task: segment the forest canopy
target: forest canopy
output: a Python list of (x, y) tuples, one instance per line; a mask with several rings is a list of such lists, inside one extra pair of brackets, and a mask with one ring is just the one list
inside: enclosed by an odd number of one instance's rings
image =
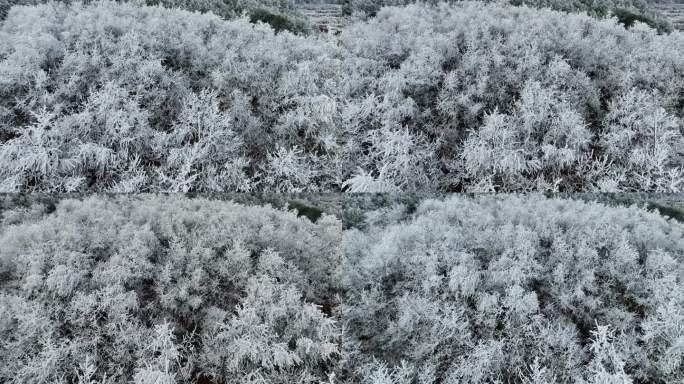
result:
[[(525, 6), (533, 8), (547, 8), (559, 11), (575, 13), (585, 13), (591, 16), (600, 18), (615, 15), (624, 25), (629, 26), (630, 18), (641, 20), (661, 32), (672, 32), (672, 25), (660, 14), (652, 9), (653, 5), (664, 4), (682, 3), (682, 0), (478, 0), (488, 3), (498, 2), (519, 6)], [(437, 4), (444, 1), (443, 0), (341, 0), (346, 12), (351, 14), (362, 13), (367, 16), (374, 16), (382, 7), (404, 5), (415, 3)], [(446, 0), (450, 3), (457, 3), (459, 0)]]
[(318, 383), (327, 379), (339, 352), (340, 329), (329, 309), (335, 304), (336, 272), (341, 255), (341, 222), (325, 214), (314, 223), (294, 212), (206, 199), (139, 195), (135, 197), (95, 197), (65, 199), (53, 205), (39, 202), (3, 210), (0, 236), (0, 383), (150, 384), (155, 383)]
[(599, 203), (546, 198), (534, 195), (525, 197), (507, 196), (450, 197), (443, 200), (427, 199), (411, 210), (403, 204), (368, 213), (362, 226), (345, 232), (342, 284), (345, 295), (340, 311), (343, 328), (343, 366), (360, 383), (376, 384), (493, 383), (675, 383), (684, 380), (684, 225), (636, 207), (609, 207)]
[(340, 219), (324, 213), (313, 221), (297, 212), (215, 199), (149, 195), (58, 198), (52, 195), (22, 203), (12, 195), (3, 199), (0, 224), (0, 381), (15, 384), (61, 383), (94, 384), (210, 383), (219, 384), (428, 384), (485, 383), (538, 384), (675, 383), (684, 380), (684, 224), (647, 209), (540, 196), (455, 196), (441, 199), (376, 196), (374, 203), (385, 208), (363, 211), (363, 219), (343, 230)]
[(627, 30), (618, 21), (543, 9), (477, 2), (382, 8), (375, 17), (346, 26), (339, 39), (295, 35), (287, 31), (276, 32), (266, 23), (251, 24), (248, 17), (226, 20), (214, 15), (100, 0), (89, 5), (56, 3), (14, 8), (0, 27), (0, 190), (5, 191), (77, 192), (95, 191), (122, 192), (169, 191), (194, 192), (252, 191), (279, 192), (351, 191), (355, 192), (430, 191), (681, 191), (684, 185), (682, 123), (684, 107), (684, 34), (661, 34), (639, 22)]

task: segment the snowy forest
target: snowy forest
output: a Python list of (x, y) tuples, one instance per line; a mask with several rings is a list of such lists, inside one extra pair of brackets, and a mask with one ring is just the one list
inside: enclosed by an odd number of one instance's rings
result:
[[(147, 384), (195, 383), (410, 384), (502, 383), (539, 384), (564, 383), (678, 383), (684, 380), (684, 224), (642, 204), (622, 204), (621, 200), (508, 195), (456, 195), (443, 198), (375, 195), (324, 204), (320, 198), (306, 203), (324, 211), (313, 219), (301, 214), (302, 210), (217, 199), (149, 195), (34, 197), (26, 201), (14, 196), (3, 197), (0, 231), (0, 381), (8, 383)], [(684, 198), (663, 204), (684, 213)], [(361, 221), (343, 212), (364, 207)]]
[(318, 383), (332, 371), (340, 352), (340, 325), (331, 313), (336, 306), (337, 272), (341, 256), (341, 221), (326, 215), (313, 222), (284, 210), (178, 196), (88, 197), (53, 202), (54, 198), (27, 204), (13, 204), (10, 197), (2, 213), (0, 237), (0, 383), (108, 384), (113, 383), (157, 384), (186, 383)]
[(0, 384), (684, 384), (684, 0), (0, 0)]
[(340, 283), (345, 296), (339, 310), (344, 330), (340, 365), (355, 378), (355, 382), (373, 384), (498, 383), (550, 384), (555, 383), (678, 383), (684, 381), (684, 267), (684, 227), (681, 222), (641, 208), (538, 196), (477, 196), (472, 198), (456, 195), (441, 199), (428, 199), (414, 205), (400, 204), (368, 212), (360, 225), (345, 232)]
[(334, 37), (319, 33), (298, 10), (299, 1), (215, 0), (159, 0), (68, 2), (25, 0), (2, 0), (5, 17), (0, 23), (0, 192), (256, 192), (279, 193), (318, 192), (611, 192), (630, 191), (677, 192), (684, 189), (684, 36), (646, 2), (625, 0), (424, 2), (394, 1), (341, 1), (348, 24)]

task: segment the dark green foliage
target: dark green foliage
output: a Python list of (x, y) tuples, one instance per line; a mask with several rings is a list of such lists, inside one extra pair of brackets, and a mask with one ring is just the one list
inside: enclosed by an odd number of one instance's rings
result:
[(302, 217), (302, 216), (307, 218), (314, 223), (322, 216), (323, 212), (322, 210), (316, 207), (307, 205), (308, 204), (298, 201), (291, 201), (288, 205), (288, 209), (292, 210), (296, 210), (298, 217)]
[(297, 34), (306, 34), (310, 32), (310, 29), (305, 20), (295, 18), (291, 15), (273, 10), (262, 8), (249, 11), (249, 18), (252, 23), (262, 22), (270, 25), (277, 33), (285, 30)]
[(563, 196), (566, 198), (572, 198), (581, 199), (587, 201), (597, 201), (608, 205), (615, 206), (629, 207), (634, 205), (639, 207), (658, 212), (662, 215), (684, 223), (684, 202), (679, 195), (647, 193), (639, 193), (619, 194), (608, 193), (604, 194), (568, 194), (562, 195), (552, 194), (550, 195)]
[(652, 210), (658, 211), (661, 215), (669, 217), (680, 222), (684, 223), (684, 205), (680, 204), (674, 206), (672, 205), (667, 205), (657, 202), (650, 202), (647, 207)]
[(342, 14), (348, 16), (352, 14), (354, 9), (353, 4), (353, 0), (342, 0)]
[(9, 11), (13, 4), (8, 0), (0, 0), (0, 21), (4, 20), (6, 18)]
[(46, 213), (52, 213), (55, 209), (56, 204), (64, 197), (56, 196), (58, 195), (40, 194), (0, 194), (0, 222), (4, 219), (3, 214), (7, 211), (19, 208), (23, 208), (28, 209), (38, 207)]
[[(279, 26), (285, 26), (290, 28), (281, 28), (302, 33), (307, 31), (306, 23), (296, 11), (292, 2), (286, 0), (282, 1), (260, 0), (134, 0), (136, 4), (152, 6), (161, 6), (166, 8), (181, 9), (193, 12), (206, 13), (210, 12), (225, 19), (231, 19), (246, 13), (251, 16), (257, 15), (256, 20), (267, 22), (264, 18), (268, 18), (267, 13), (274, 19), (279, 18)], [(5, 19), (12, 6), (33, 5), (46, 3), (51, 0), (0, 0), (0, 21)], [(70, 3), (74, 0), (52, 0), (57, 2)], [(81, 0), (85, 4), (93, 2), (93, 0)], [(129, 2), (132, 0), (113, 0), (119, 2)]]
[(15, 6), (28, 5), (33, 5), (41, 3), (39, 0), (0, 0), (0, 22), (2, 22), (7, 16), (11, 8)]
[[(652, 3), (659, 3), (655, 1), (627, 0), (506, 0), (510, 4), (516, 6), (526, 6), (536, 8), (548, 8), (560, 11), (574, 13), (584, 13), (597, 18), (604, 18), (614, 14), (628, 27), (638, 20), (647, 24), (661, 32), (672, 32), (672, 26), (655, 12), (649, 8)], [(343, 0), (343, 9), (347, 15), (357, 11), (363, 12), (369, 17), (374, 17), (383, 6), (393, 6), (420, 3), (435, 4), (439, 1), (427, 0)], [(479, 0), (486, 2), (494, 2), (494, 0)], [(455, 0), (446, 0), (446, 2), (458, 2)]]
[(662, 33), (669, 33), (673, 31), (672, 25), (671, 25), (665, 20), (661, 18), (657, 18), (651, 14), (634, 10), (623, 8), (618, 8), (612, 11), (614, 16), (618, 18), (619, 22), (627, 28), (630, 28), (637, 22), (645, 23), (652, 28), (657, 30)]
[(243, 5), (241, 0), (143, 0), (145, 5), (149, 5), (152, 6), (157, 5), (169, 8), (177, 8), (190, 11), (205, 13), (210, 12), (225, 19), (230, 19), (239, 16), (248, 9)]

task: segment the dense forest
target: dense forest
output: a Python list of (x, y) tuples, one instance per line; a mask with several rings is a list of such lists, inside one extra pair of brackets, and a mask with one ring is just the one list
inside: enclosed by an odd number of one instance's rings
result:
[(0, 383), (139, 383), (318, 383), (327, 378), (339, 353), (340, 328), (330, 311), (336, 303), (336, 271), (341, 255), (341, 222), (325, 215), (314, 223), (291, 212), (270, 208), (175, 196), (168, 197), (138, 196), (134, 197), (90, 197), (53, 202), (49, 199), (24, 206), (8, 203), (2, 213), (0, 241)]
[(0, 0), (0, 384), (684, 384), (684, 125), (684, 0)]
[[(12, 194), (2, 199), (0, 218), (0, 381), (19, 384), (58, 383), (98, 384), (117, 383), (421, 384), (492, 383), (676, 383), (684, 380), (684, 224), (640, 207), (529, 195), (425, 197), (366, 195), (331, 206), (340, 217), (323, 213), (311, 219), (297, 209), (184, 196), (34, 196), (27, 199)], [(379, 207), (363, 210), (360, 220), (343, 219), (344, 211), (364, 206)], [(314, 197), (307, 202), (326, 201), (327, 197)]]
[(243, 0), (176, 3), (171, 0), (155, 0), (154, 6), (138, 2), (56, 2), (11, 8), (0, 28), (0, 190), (7, 192), (221, 192), (260, 191), (264, 192), (533, 191), (681, 191), (683, 187), (684, 34), (668, 32), (640, 16), (628, 22), (616, 16), (616, 7), (636, 13), (644, 4), (602, 1), (557, 2), (526, 2), (523, 6), (501, 2), (422, 3), (363, 12), (352, 4), (351, 20), (339, 37), (330, 40), (312, 32), (292, 1), (259, 2)]
[(367, 213), (364, 224), (346, 232), (341, 282), (346, 297), (340, 308), (345, 332), (343, 336), (343, 367), (361, 382), (374, 384), (445, 383), (675, 383), (684, 380), (684, 300), (682, 282), (684, 275), (684, 227), (680, 223), (635, 207), (613, 207), (585, 201), (511, 196), (452, 197), (424, 201), (413, 207), (402, 204)]

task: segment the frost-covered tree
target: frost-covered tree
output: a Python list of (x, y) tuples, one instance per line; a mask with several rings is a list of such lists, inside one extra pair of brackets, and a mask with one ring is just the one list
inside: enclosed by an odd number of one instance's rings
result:
[[(5, 191), (19, 190), (66, 191), (103, 190), (133, 192), (149, 190), (178, 191), (239, 191), (275, 189), (267, 175), (261, 176), (261, 170), (271, 163), (269, 155), (284, 147), (302, 146), (308, 152), (321, 145), (319, 137), (324, 127), (334, 131), (334, 110), (322, 91), (314, 97), (298, 94), (298, 89), (324, 83), (312, 72), (326, 73), (325, 61), (334, 53), (319, 44), (285, 33), (276, 35), (267, 25), (254, 26), (243, 19), (227, 23), (214, 16), (114, 3), (99, 3), (92, 5), (52, 3), (31, 8), (20, 8), (3, 24), (8, 32), (16, 27), (33, 29), (23, 42), (3, 33), (2, 71), (3, 75), (2, 141), (0, 150), (3, 161), (2, 186)], [(292, 180), (294, 187), (303, 184), (305, 190), (322, 181), (305, 179), (300, 182)], [(25, 18), (46, 21), (44, 28), (34, 29)], [(310, 132), (305, 139), (299, 136), (305, 131)], [(40, 85), (32, 79), (44, 78)]]
[(681, 357), (684, 263), (684, 229), (683, 224), (637, 207), (615, 208), (600, 204), (530, 195), (526, 197), (507, 196), (451, 197), (444, 200), (424, 200), (412, 214), (402, 204), (367, 214), (363, 228), (346, 231), (341, 282), (346, 293), (340, 313), (345, 331), (343, 365), (359, 383), (583, 383), (680, 382), (684, 377), (684, 365)]
[[(415, 6), (382, 9), (374, 19), (348, 27), (342, 37), (343, 45), (356, 55), (381, 62), (384, 66), (371, 87), (373, 98), (367, 98), (353, 110), (355, 123), (377, 128), (399, 124), (415, 136), (433, 143), (434, 168), (442, 190), (547, 190), (580, 191), (609, 189), (679, 191), (678, 180), (681, 164), (681, 112), (676, 106), (681, 103), (681, 93), (670, 93), (673, 88), (681, 89), (682, 60), (660, 50), (665, 44), (680, 52), (683, 41), (680, 34), (661, 36), (644, 26), (627, 31), (616, 24), (615, 19), (596, 21), (588, 17), (534, 9), (476, 3), (462, 3), (457, 5)], [(659, 109), (660, 143), (657, 150), (640, 152), (641, 163), (651, 163), (635, 178), (628, 165), (608, 155), (605, 141), (610, 135), (607, 128), (618, 104), (636, 115)], [(639, 103), (627, 97), (631, 92), (654, 94), (652, 98), (639, 98)], [(372, 167), (360, 165), (363, 171), (356, 174), (378, 176)], [(657, 68), (643, 69), (656, 62), (669, 63)], [(654, 43), (646, 54), (644, 38)], [(664, 56), (654, 57), (653, 52), (662, 52)], [(662, 78), (662, 70), (670, 74)], [(676, 79), (667, 86), (667, 79)]]
[(215, 15), (100, 0), (90, 4), (51, 3), (13, 9), (0, 27), (0, 190), (54, 192), (108, 191), (113, 192), (176, 191), (188, 192), (439, 191), (650, 191), (677, 192), (682, 190), (684, 36), (680, 33), (662, 34), (640, 22), (627, 30), (614, 18), (597, 19), (590, 16), (502, 3), (466, 2), (385, 7), (373, 18), (350, 24), (336, 40), (278, 32), (263, 23), (252, 24), (247, 16), (226, 20)]
[[(661, 32), (672, 32), (672, 25), (660, 14), (651, 8), (651, 4), (668, 3), (669, 0), (547, 0), (478, 0), (488, 3), (496, 2), (536, 8), (547, 8), (559, 11), (573, 13), (585, 13), (594, 17), (601, 18), (614, 15), (627, 27), (633, 26), (636, 21), (644, 22)], [(345, 13), (357, 15), (360, 13), (364, 16), (375, 16), (382, 7), (389, 6), (398, 6), (416, 3), (437, 4), (441, 2), (456, 3), (456, 0), (343, 0)]]
[(3, 211), (0, 237), (0, 381), (10, 383), (181, 383), (202, 381), (216, 383), (317, 383), (327, 380), (339, 356), (340, 327), (329, 309), (337, 303), (334, 294), (338, 288), (335, 278), (340, 257), (341, 224), (337, 219), (325, 215), (314, 223), (289, 211), (212, 200), (140, 195), (133, 197), (95, 197), (61, 200), (52, 213), (39, 205)]

